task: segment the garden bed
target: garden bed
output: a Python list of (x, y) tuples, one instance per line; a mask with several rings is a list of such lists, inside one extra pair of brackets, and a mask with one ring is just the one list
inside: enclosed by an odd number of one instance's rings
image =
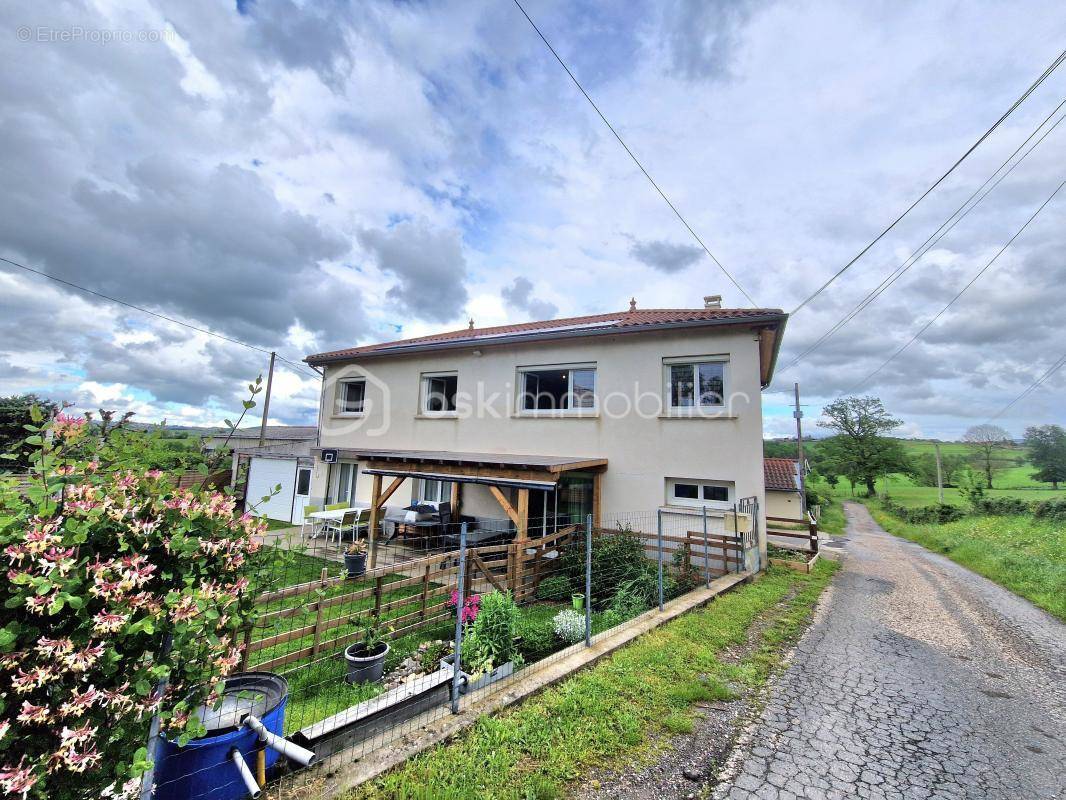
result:
[(769, 564), (781, 566), (806, 574), (810, 574), (820, 555), (806, 550), (801, 550), (770, 544), (767, 549)]

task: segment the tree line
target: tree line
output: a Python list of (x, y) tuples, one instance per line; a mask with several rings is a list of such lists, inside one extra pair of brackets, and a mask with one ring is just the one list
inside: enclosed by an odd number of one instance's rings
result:
[[(879, 398), (871, 396), (840, 398), (824, 407), (818, 426), (833, 432), (829, 437), (807, 442), (805, 454), (810, 467), (834, 488), (843, 477), (853, 486), (863, 486), (870, 497), (876, 493), (876, 480), (893, 473), (909, 475), (920, 485), (937, 486), (936, 456), (932, 453), (910, 454), (899, 439), (889, 436), (904, 423), (889, 413)], [(943, 485), (986, 489), (995, 488), (996, 473), (1006, 467), (1028, 462), (1034, 465), (1033, 480), (1052, 484), (1055, 490), (1066, 480), (1066, 429), (1054, 424), (1027, 427), (1021, 449), (1016, 455), (1005, 452), (1016, 448), (1007, 430), (993, 424), (980, 424), (967, 429), (962, 441), (968, 446), (967, 454), (945, 453), (940, 457)], [(795, 445), (789, 442), (765, 442), (766, 456), (795, 457)]]

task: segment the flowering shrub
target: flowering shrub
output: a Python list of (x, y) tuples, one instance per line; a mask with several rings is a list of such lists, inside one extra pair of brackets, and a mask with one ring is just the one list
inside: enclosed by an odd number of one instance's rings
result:
[(553, 619), (553, 630), (558, 637), (568, 644), (573, 644), (585, 638), (585, 614), (572, 609), (563, 609)]
[(222, 678), (238, 667), (241, 656), (241, 633), (253, 614), (249, 556), (257, 550), (263, 522), (235, 513), (233, 497), (221, 493), (175, 489), (163, 472), (119, 469), (101, 462), (102, 444), (90, 433), (84, 419), (63, 414), (44, 424), (37, 410), (27, 445), (32, 449), (31, 487), (0, 482), (0, 547), (7, 578), (0, 591), (0, 794), (24, 798), (115, 798), (135, 796), (150, 758), (146, 748), (152, 716), (157, 715), (164, 735), (183, 742), (204, 732), (194, 708), (217, 697)]
[[(461, 616), (462, 624), (467, 625), (474, 622), (477, 617), (480, 607), (481, 597), (477, 593), (464, 598)], [(453, 610), (457, 607), (459, 601), (458, 596), (458, 590), (453, 590), (449, 598), (445, 604), (446, 608)]]

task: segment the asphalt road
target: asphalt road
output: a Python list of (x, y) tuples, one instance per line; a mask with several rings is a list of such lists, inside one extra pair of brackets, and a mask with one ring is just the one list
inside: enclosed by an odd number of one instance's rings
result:
[(1066, 626), (1027, 602), (946, 559), (884, 532), (861, 505), (847, 504), (847, 535), (832, 544), (842, 551), (843, 566), (785, 673), (773, 686), (764, 711), (743, 738), (712, 796), (733, 800), (811, 798), (967, 798), (1023, 800), (1066, 797)]

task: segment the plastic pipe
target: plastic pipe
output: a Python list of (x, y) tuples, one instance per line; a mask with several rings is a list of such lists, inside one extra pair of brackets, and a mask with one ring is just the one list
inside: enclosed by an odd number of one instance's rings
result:
[(267, 730), (261, 721), (253, 715), (248, 715), (243, 723), (257, 734), (261, 742), (291, 760), (295, 761), (305, 767), (313, 765), (317, 759), (316, 754), (310, 750), (294, 743)]
[(233, 748), (230, 752), (230, 758), (236, 766), (239, 773), (246, 786), (249, 796), (254, 800), (260, 796), (261, 790), (238, 748)]

